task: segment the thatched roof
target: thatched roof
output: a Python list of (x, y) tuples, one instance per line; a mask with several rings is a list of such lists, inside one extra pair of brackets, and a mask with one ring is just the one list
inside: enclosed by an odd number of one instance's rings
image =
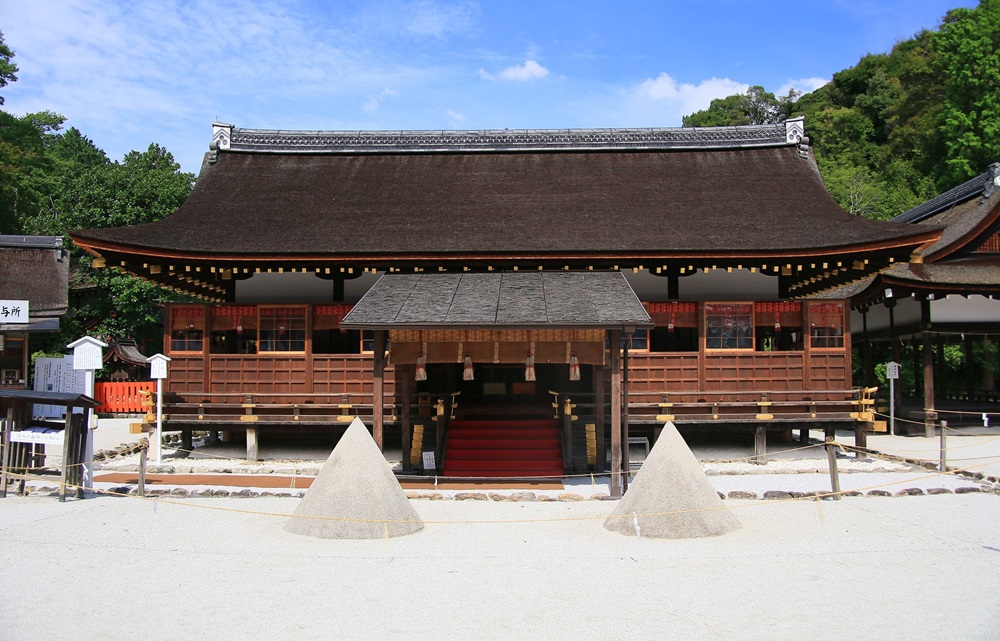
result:
[(766, 268), (799, 296), (811, 288), (851, 281), (909, 256), (914, 248), (937, 239), (937, 229), (865, 219), (844, 212), (826, 190), (798, 119), (773, 125), (711, 128), (433, 132), (301, 132), (250, 130), (216, 124), (214, 146), (186, 203), (162, 221), (127, 227), (73, 231), (73, 242), (114, 265), (152, 280), (211, 298), (232, 297), (231, 276), (248, 276), (259, 268), (336, 272), (340, 268), (416, 271), (441, 268), (504, 269), (525, 261), (551, 268), (613, 268), (672, 264), (672, 269), (725, 265)]
[(0, 236), (0, 300), (28, 300), (30, 316), (36, 318), (59, 317), (66, 313), (68, 306), (69, 257), (63, 249), (61, 237), (38, 236)]

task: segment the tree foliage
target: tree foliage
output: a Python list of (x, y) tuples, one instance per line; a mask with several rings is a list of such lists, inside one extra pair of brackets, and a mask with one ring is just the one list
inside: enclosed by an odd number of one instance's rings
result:
[[(188, 196), (195, 176), (180, 171), (180, 166), (166, 149), (152, 143), (146, 151), (131, 151), (121, 162), (113, 161), (74, 126), (63, 132), (64, 117), (48, 111), (18, 117), (0, 110), (0, 233), (20, 233), (42, 235), (64, 235), (71, 229), (119, 226), (156, 221), (176, 210)], [(46, 336), (40, 346), (58, 351), (66, 344), (87, 332), (104, 337), (159, 337), (160, 303), (176, 299), (176, 295), (128, 275), (109, 270), (92, 268), (90, 257), (72, 247), (73, 280), (91, 294), (71, 297), (72, 309), (59, 334)], [(0, 37), (0, 87), (17, 79), (9, 59), (14, 55)]]
[(945, 179), (957, 182), (982, 172), (988, 163), (1000, 160), (1000, 0), (981, 0), (980, 6), (975, 9), (957, 9), (949, 12), (935, 40), (937, 55), (934, 66), (943, 79), (943, 102), (940, 115), (940, 126), (943, 134), (946, 156), (943, 172)]
[(777, 97), (760, 86), (752, 86), (743, 94), (737, 94), (712, 101), (708, 109), (683, 117), (682, 122), (683, 126), (702, 127), (736, 125), (755, 125), (781, 122), (789, 117), (796, 94), (793, 90), (787, 96)]
[[(0, 89), (6, 86), (11, 82), (16, 81), (18, 68), (11, 60), (16, 55), (5, 42), (3, 36), (2, 32), (0, 32)], [(0, 95), (0, 105), (4, 105), (4, 98)]]
[[(855, 214), (888, 219), (984, 171), (989, 163), (1000, 160), (1000, 0), (982, 0), (977, 8), (949, 11), (938, 31), (923, 31), (895, 45), (889, 53), (864, 55), (855, 66), (836, 73), (830, 82), (815, 91), (792, 99), (787, 111), (776, 111), (778, 120), (787, 115), (803, 115), (821, 173), (830, 192), (845, 209)], [(713, 101), (708, 109), (683, 118), (688, 126), (752, 124), (745, 105), (756, 95), (759, 103), (773, 106), (772, 95), (755, 86), (746, 96), (740, 94)]]

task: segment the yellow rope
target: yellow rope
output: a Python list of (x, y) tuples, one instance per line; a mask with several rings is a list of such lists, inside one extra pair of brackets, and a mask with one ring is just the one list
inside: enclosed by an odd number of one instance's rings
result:
[[(389, 523), (400, 524), (410, 524), (415, 523), (449, 525), (523, 523), (542, 523), (605, 520), (609, 518), (632, 518), (632, 514), (619, 517), (613, 517), (609, 515), (595, 516), (565, 517), (538, 519), (422, 520), (416, 521), (405, 519), (365, 519), (346, 517), (332, 517), (269, 512), (200, 504), (149, 496), (143, 497), (100, 489), (91, 489), (94, 493), (148, 501), (164, 504), (234, 513), (273, 517), (296, 518), (342, 522), (371, 523), (382, 523), (386, 529)], [(660, 517), (692, 513), (708, 512), (726, 509), (738, 509), (807, 500), (817, 500), (861, 492), (865, 492), (944, 475), (969, 471), (981, 465), (955, 470), (933, 472), (918, 478), (909, 478), (865, 487), (853, 490), (843, 490), (836, 492), (811, 493), (805, 496), (755, 501), (734, 505), (645, 513), (634, 515), (644, 517)], [(14, 478), (23, 478), (31, 480), (38, 480), (26, 475), (8, 475)], [(85, 489), (77, 485), (66, 483), (66, 489)], [(986, 464), (1000, 463), (999, 459)]]

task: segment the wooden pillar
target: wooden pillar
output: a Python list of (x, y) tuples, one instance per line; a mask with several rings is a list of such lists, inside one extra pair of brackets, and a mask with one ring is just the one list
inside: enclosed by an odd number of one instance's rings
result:
[(755, 433), (755, 438), (753, 462), (758, 464), (766, 462), (767, 442), (766, 432), (767, 428), (763, 425), (757, 425)]
[(596, 452), (595, 471), (601, 473), (606, 472), (606, 464), (607, 456), (605, 438), (604, 388), (605, 372), (603, 365), (595, 365), (593, 369), (593, 379), (595, 411), (595, 428)]
[(862, 310), (862, 352), (865, 386), (870, 387), (874, 386), (875, 376), (872, 349), (872, 345), (868, 335), (867, 315), (869, 307), (865, 306)]
[(608, 330), (609, 335), (611, 391), (610, 403), (611, 407), (611, 480), (610, 495), (615, 498), (620, 498), (622, 494), (621, 474), (622, 470), (622, 445), (621, 441), (622, 431), (622, 383), (620, 337), (621, 330)]
[(411, 452), (412, 448), (412, 426), (411, 389), (415, 376), (415, 365), (397, 365), (397, 383), (401, 400), (401, 426), (402, 472), (407, 473), (412, 472)]
[(248, 427), (246, 430), (246, 437), (247, 459), (249, 461), (255, 461), (259, 460), (259, 452), (258, 433), (256, 428)]
[[(889, 299), (884, 301), (889, 313), (889, 333), (891, 353), (891, 361), (901, 364), (900, 343), (896, 335), (894, 316), (894, 309), (897, 301)], [(902, 381), (898, 380), (894, 386), (893, 393), (894, 397), (893, 402), (897, 415), (902, 411)]]
[(573, 411), (571, 398), (567, 395), (563, 395), (560, 403), (557, 399), (557, 404), (561, 404), (562, 408), (562, 419), (561, 423), (562, 433), (562, 453), (564, 465), (564, 470), (568, 473), (575, 473), (575, 468), (572, 449), (572, 429)]
[[(983, 335), (983, 355), (981, 359), (982, 374), (981, 385), (981, 389), (985, 392), (993, 392), (995, 385), (995, 380), (993, 372), (992, 364), (988, 362), (988, 355), (991, 349), (991, 339), (989, 335)], [(1000, 350), (998, 350), (998, 357), (1000, 357)]]
[(623, 352), (622, 367), (622, 416), (621, 421), (623, 459), (622, 464), (624, 472), (622, 483), (623, 492), (628, 490), (630, 464), (629, 433), (628, 413), (629, 405), (628, 383), (629, 365), (629, 350), (631, 343), (632, 337), (630, 334), (626, 339)]
[(374, 367), (373, 390), (373, 437), (379, 450), (383, 451), (384, 391), (384, 381), (386, 334), (386, 330), (374, 330)]
[(67, 482), (72, 483), (69, 473), (72, 461), (73, 423), (73, 419), (72, 408), (67, 407), (64, 425), (62, 463), (62, 468), (60, 476), (59, 498), (60, 502), (65, 502)]
[(921, 329), (923, 364), (923, 383), (925, 430), (925, 437), (933, 437), (937, 416), (934, 399), (934, 373), (933, 354), (931, 342), (931, 301), (924, 297), (921, 301)]
[(972, 344), (971, 340), (966, 340), (963, 334), (962, 341), (965, 377), (964, 388), (967, 400), (971, 400), (974, 395), (975, 385), (975, 381), (973, 369), (973, 363)]

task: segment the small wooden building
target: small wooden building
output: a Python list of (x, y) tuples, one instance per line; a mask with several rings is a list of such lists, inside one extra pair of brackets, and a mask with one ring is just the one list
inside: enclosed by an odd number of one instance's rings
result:
[[(962, 401), (966, 409), (1000, 411), (1000, 398), (993, 372), (997, 362), (972, 358), (973, 343), (1000, 343), (1000, 163), (994, 163), (980, 175), (896, 217), (894, 221), (922, 228), (942, 228), (940, 240), (920, 250), (911, 261), (895, 265), (873, 276), (834, 291), (827, 295), (851, 299), (854, 335), (861, 343), (867, 381), (874, 380), (871, 344), (889, 342), (892, 360), (915, 372), (922, 389), (920, 410), (911, 417), (925, 422), (922, 432), (931, 432), (939, 417), (937, 410), (941, 401)], [(964, 381), (950, 381), (947, 397), (935, 383), (935, 364), (943, 361), (943, 347), (948, 343), (961, 345), (966, 363), (966, 376)], [(900, 356), (902, 343), (913, 343), (915, 360), (907, 361)], [(897, 398), (896, 407), (902, 407), (902, 398)]]
[[(605, 468), (605, 438), (610, 438), (612, 470), (621, 470), (619, 454), (630, 435), (652, 440), (657, 425), (754, 427), (762, 440), (769, 427), (856, 425), (864, 405), (851, 384), (850, 325), (845, 300), (812, 301), (810, 295), (884, 271), (940, 239), (938, 228), (872, 221), (848, 215), (831, 199), (820, 178), (800, 118), (776, 125), (716, 128), (393, 132), (252, 131), (218, 123), (197, 186), (179, 211), (159, 222), (122, 228), (75, 231), (73, 241), (106, 265), (205, 299), (202, 305), (169, 305), (163, 342), (171, 361), (169, 421), (187, 428), (214, 421), (249, 430), (251, 453), (257, 428), (300, 429), (305, 423), (336, 425), (340, 414), (363, 414), (404, 449), (404, 466), (421, 465), (420, 451), (435, 451), (435, 467), (493, 474)], [(533, 447), (516, 439), (517, 418), (555, 420), (563, 455), (556, 466), (519, 466)], [(500, 419), (500, 436), (473, 456), (470, 444), (496, 426), (480, 423), (459, 447), (460, 423)], [(465, 463), (450, 466), (462, 450)]]
[(66, 314), (68, 306), (69, 257), (63, 246), (63, 237), (0, 235), (0, 387), (11, 389), (26, 389), (31, 350), (29, 340), (33, 333), (58, 331), (60, 318)]

